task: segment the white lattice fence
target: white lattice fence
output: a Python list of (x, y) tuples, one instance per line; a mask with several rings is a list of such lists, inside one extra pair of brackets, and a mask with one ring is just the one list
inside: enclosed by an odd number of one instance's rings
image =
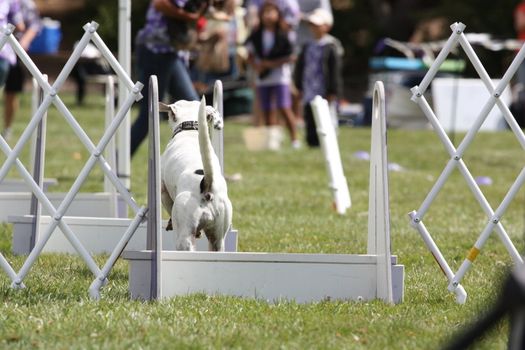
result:
[[(0, 252), (0, 266), (7, 274), (12, 281), (12, 287), (19, 288), (24, 286), (23, 281), (36, 261), (55, 229), (59, 227), (74, 248), (83, 259), (95, 277), (90, 289), (90, 295), (98, 299), (100, 288), (107, 282), (107, 277), (115, 262), (141, 222), (146, 218), (147, 208), (139, 206), (131, 196), (126, 187), (116, 175), (102, 154), (117, 131), (134, 102), (142, 98), (140, 92), (143, 85), (138, 81), (135, 85), (97, 33), (98, 23), (92, 22), (84, 26), (85, 33), (56, 79), (53, 84), (49, 84), (37, 67), (12, 34), (15, 26), (9, 25), (0, 30), (0, 49), (4, 45), (9, 44), (37, 82), (44, 95), (41, 103), (15, 146), (11, 149), (5, 140), (0, 136), (0, 148), (7, 158), (0, 168), (0, 182), (4, 180), (9, 170), (15, 165), (23, 179), (41, 204), (51, 216), (52, 220), (37, 240), (33, 249), (17, 273), (4, 256)], [(90, 156), (62, 202), (56, 208), (18, 158), (22, 149), (27, 143), (38, 126), (51, 104), (55, 106), (80, 141), (89, 152)], [(105, 176), (135, 213), (134, 217), (102, 268), (99, 267), (72, 230), (62, 218), (77, 195), (93, 168), (97, 164), (101, 167)], [(129, 93), (121, 101), (119, 109), (97, 144), (90, 139), (61, 99), (58, 93), (85, 48), (90, 41), (94, 43), (116, 72), (120, 86), (125, 86)]]
[[(525, 57), (525, 46), (522, 47), (497, 85), (493, 83), (464, 33), (465, 25), (461, 23), (454, 23), (451, 27), (452, 33), (419, 85), (411, 89), (413, 95), (412, 99), (421, 109), (430, 122), (450, 157), (444, 169), (420, 206), (418, 210), (409, 213), (412, 226), (420, 233), (424, 241), (449, 281), (448, 289), (456, 294), (457, 302), (465, 303), (467, 295), (460, 282), (469, 269), (493, 231), (495, 231), (515, 263), (522, 264), (523, 260), (500, 221), (509, 205), (525, 182), (525, 167), (520, 173), (497, 208), (492, 208), (463, 160), (464, 155), (492, 109), (497, 105), (521, 146), (525, 149), (525, 136), (507, 106), (500, 98), (504, 90), (509, 84)], [(450, 53), (458, 44), (464, 51), (471, 62), (490, 95), (473, 124), (457, 147), (452, 143), (424, 96), (425, 92), (428, 88), (442, 64)], [(425, 226), (423, 220), (434, 200), (452, 173), (457, 168), (466, 181), (467, 185), (487, 217), (487, 223), (462, 263), (457, 272), (453, 271)]]

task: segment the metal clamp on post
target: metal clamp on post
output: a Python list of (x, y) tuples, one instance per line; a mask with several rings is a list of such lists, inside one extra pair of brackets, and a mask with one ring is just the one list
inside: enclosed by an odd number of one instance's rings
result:
[(98, 22), (92, 21), (83, 26), (83, 29), (87, 32), (92, 34), (96, 32), (99, 26)]
[(417, 85), (412, 88), (409, 90), (413, 93), (412, 94), (411, 100), (416, 103), (417, 103), (418, 99), (420, 99), (422, 96), (422, 94), (418, 86)]

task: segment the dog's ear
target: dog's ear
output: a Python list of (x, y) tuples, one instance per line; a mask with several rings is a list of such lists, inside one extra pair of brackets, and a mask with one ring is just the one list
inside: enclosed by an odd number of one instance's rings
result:
[(176, 109), (174, 104), (170, 105), (160, 102), (159, 103), (159, 112), (164, 112), (168, 113), (168, 119), (174, 122), (176, 121)]
[(169, 112), (171, 110), (170, 106), (162, 102), (159, 102), (159, 112)]
[(211, 106), (206, 106), (206, 110), (207, 118), (208, 122), (212, 123), (213, 127), (218, 130), (221, 130), (223, 127), (223, 121), (221, 116), (218, 110)]

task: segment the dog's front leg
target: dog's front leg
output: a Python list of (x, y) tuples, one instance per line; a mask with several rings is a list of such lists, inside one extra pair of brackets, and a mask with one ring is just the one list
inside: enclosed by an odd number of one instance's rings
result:
[(174, 202), (169, 193), (163, 181), (162, 180), (161, 187), (161, 201), (164, 208), (169, 214), (170, 212), (170, 218), (166, 228), (166, 232), (167, 231), (173, 230), (172, 218), (171, 215)]

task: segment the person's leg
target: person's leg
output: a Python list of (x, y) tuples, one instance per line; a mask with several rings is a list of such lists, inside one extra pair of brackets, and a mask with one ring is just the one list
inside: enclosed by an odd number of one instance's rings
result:
[(291, 108), (292, 103), (291, 98), (291, 93), (288, 85), (283, 84), (275, 87), (275, 95), (277, 107), (284, 117), (285, 119), (285, 123), (289, 132), (292, 142), (297, 141), (296, 128), (296, 120)]
[(169, 93), (173, 101), (182, 100), (186, 100), (190, 101), (199, 100), (199, 97), (192, 83), (188, 69), (182, 59), (176, 57), (171, 66), (169, 84)]
[(78, 62), (72, 71), (71, 75), (74, 79), (77, 86), (76, 93), (76, 97), (77, 105), (82, 105), (84, 101), (85, 94), (86, 88), (87, 73), (83, 62)]
[(4, 122), (4, 129), (8, 131), (11, 127), (15, 116), (17, 112), (19, 107), (19, 103), (18, 94), (23, 91), (24, 73), (20, 61), (18, 61), (16, 65), (10, 67), (4, 91), (5, 91)]
[(311, 147), (319, 147), (319, 140), (317, 134), (316, 126), (314, 118), (312, 109), (309, 103), (305, 103), (304, 110), (304, 118), (305, 124), (306, 138), (307, 144)]
[(267, 145), (268, 149), (276, 151), (281, 148), (282, 134), (277, 118), (277, 110), (275, 102), (275, 86), (263, 86), (259, 87), (261, 99), (260, 98), (261, 108), (265, 121), (267, 136)]
[(264, 119), (262, 111), (260, 105), (260, 100), (257, 95), (258, 95), (258, 88), (256, 87), (252, 87), (255, 92), (255, 98), (253, 98), (252, 104), (253, 124), (257, 126), (261, 126), (264, 125)]
[[(0, 59), (0, 88), (4, 88), (8, 75), (10, 69), (10, 65), (8, 61), (3, 59)], [(1, 133), (4, 138), (8, 137), (9, 130), (5, 128), (5, 125)]]
[(9, 129), (12, 125), (13, 120), (15, 114), (18, 109), (18, 102), (17, 93), (13, 92), (10, 92), (6, 91), (4, 95), (5, 96), (4, 117), (4, 129)]
[(292, 142), (297, 140), (296, 121), (295, 116), (291, 108), (281, 108), (280, 111), (284, 117), (285, 119), (285, 123), (290, 135), (290, 138)]
[(259, 107), (262, 118), (258, 118), (256, 126), (270, 126), (271, 118), (270, 112), (271, 110), (271, 99), (270, 88), (265, 86), (259, 86), (256, 88), (257, 96), (257, 104)]
[(4, 59), (0, 58), (0, 88), (3, 88), (6, 82), (8, 74), (10, 67), (10, 65), (8, 61)]
[(144, 97), (140, 102), (139, 114), (131, 126), (130, 135), (131, 139), (130, 144), (130, 153), (132, 157), (140, 145), (147, 135), (148, 131), (148, 106), (149, 84), (149, 77), (152, 75), (157, 75), (159, 98), (163, 96), (168, 82), (169, 74), (164, 70), (171, 65), (174, 58), (173, 54), (155, 54), (143, 47), (137, 47), (137, 66), (138, 80), (145, 85), (141, 92)]
[(265, 121), (266, 119), (266, 125), (270, 126), (274, 126), (278, 125), (277, 115), (277, 111), (273, 108), (267, 111), (264, 111)]
[(304, 120), (301, 105), (301, 98), (299, 90), (297, 89), (293, 83), (292, 83), (290, 88), (292, 101), (292, 111), (295, 117), (296, 121), (296, 125), (300, 127), (300, 128), (304, 127)]
[(274, 86), (269, 86), (268, 88), (267, 86), (268, 92), (268, 99), (266, 102), (266, 115), (267, 125), (270, 126), (275, 126), (279, 125), (277, 112), (276, 101), (276, 87)]

